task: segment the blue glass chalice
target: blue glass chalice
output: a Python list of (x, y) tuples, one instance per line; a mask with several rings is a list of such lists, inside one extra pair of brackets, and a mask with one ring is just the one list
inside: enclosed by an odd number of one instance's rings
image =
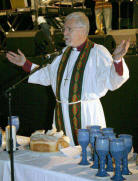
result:
[[(16, 135), (19, 129), (20, 123), (19, 117), (17, 116), (11, 116), (11, 125), (15, 126), (16, 128)], [(8, 117), (8, 125), (10, 125), (10, 117)], [(16, 140), (16, 147), (20, 146), (17, 142)]]
[(103, 128), (102, 130), (103, 134), (106, 133), (113, 133), (114, 132), (113, 128), (107, 127), (109, 128)]
[[(114, 170), (112, 159), (110, 151), (107, 156), (107, 164), (106, 171), (109, 172), (115, 171)], [(114, 133), (104, 133), (104, 136), (107, 136), (109, 139), (110, 140), (117, 137), (116, 136)]]
[[(88, 126), (88, 127), (90, 134), (92, 133), (101, 131), (101, 126), (97, 125), (91, 125), (93, 126)], [(94, 160), (93, 156), (94, 158), (94, 152), (93, 154), (94, 150), (92, 150), (93, 152), (91, 154), (91, 158), (88, 160), (93, 161)], [(93, 149), (93, 148), (92, 147), (92, 149)]]
[(101, 126), (97, 125), (91, 125), (93, 126), (89, 126), (89, 131), (91, 132), (100, 131), (101, 130)]
[(124, 140), (124, 143), (125, 147), (123, 161), (122, 170), (122, 174), (125, 175), (129, 175), (133, 174), (129, 171), (128, 166), (128, 153), (131, 151), (132, 147), (132, 135), (126, 134), (121, 134), (118, 136)]
[[(11, 125), (14, 125), (16, 128), (16, 134), (18, 132), (20, 123), (19, 118), (18, 116), (11, 116)], [(10, 118), (8, 116), (8, 124), (10, 124)]]
[(98, 174), (97, 172), (96, 176), (103, 177), (109, 176), (109, 175), (106, 171), (105, 167), (106, 157), (109, 152), (109, 138), (105, 136), (100, 136), (96, 138), (95, 146), (97, 154), (98, 154), (100, 161), (100, 166), (98, 170)]
[(89, 143), (89, 130), (87, 129), (79, 129), (78, 132), (78, 142), (80, 145), (82, 149), (82, 159), (80, 163), (78, 164), (81, 165), (89, 165), (90, 164), (87, 160), (87, 150), (86, 149)]
[(102, 135), (101, 131), (96, 131), (98, 132), (94, 132), (90, 133), (90, 143), (92, 146), (94, 152), (93, 159), (93, 166), (92, 164), (91, 168), (96, 169), (100, 168), (99, 167), (99, 159), (97, 153), (95, 149), (95, 145), (96, 137), (102, 136)]
[(126, 179), (122, 176), (121, 169), (121, 162), (124, 156), (124, 152), (125, 148), (123, 139), (119, 138), (113, 138), (115, 139), (111, 139), (110, 142), (110, 152), (115, 161), (115, 175), (110, 179), (117, 181), (122, 181)]

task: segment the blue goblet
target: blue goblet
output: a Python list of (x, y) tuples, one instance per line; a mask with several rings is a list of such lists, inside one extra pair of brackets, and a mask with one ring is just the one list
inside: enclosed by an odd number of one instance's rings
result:
[[(107, 156), (107, 164), (106, 171), (108, 172), (112, 172), (114, 169), (112, 159), (110, 151)], [(115, 135), (114, 133), (105, 133), (103, 134), (109, 138), (109, 140), (110, 140), (117, 137)]]
[(100, 131), (101, 127), (102, 126), (96, 125), (91, 125), (93, 126), (89, 126), (88, 130), (89, 128), (90, 132), (95, 131)]
[[(101, 131), (101, 126), (97, 125), (91, 125), (93, 126), (88, 126), (88, 127), (90, 134), (94, 132), (98, 132)], [(90, 159), (90, 161), (93, 161), (94, 160), (93, 156), (94, 158), (93, 152)]]
[(87, 129), (79, 129), (78, 132), (78, 142), (80, 145), (82, 149), (82, 159), (80, 163), (78, 164), (82, 165), (86, 165), (90, 164), (87, 160), (87, 150), (86, 149), (89, 143), (89, 130)]
[[(15, 126), (16, 128), (16, 134), (18, 132), (20, 123), (19, 118), (18, 116), (11, 116), (11, 125)], [(10, 117), (8, 117), (8, 123), (10, 126)], [(17, 142), (16, 140), (16, 147), (20, 146)]]
[(114, 133), (113, 128), (103, 128), (102, 130), (103, 134), (106, 133), (113, 133), (113, 131)]
[(108, 137), (104, 136), (100, 136), (96, 138), (95, 146), (97, 154), (98, 154), (100, 161), (100, 166), (98, 170), (98, 174), (97, 172), (96, 176), (103, 177), (109, 176), (110, 175), (106, 172), (105, 167), (106, 157), (109, 151), (109, 141)]
[(123, 158), (124, 154), (124, 152), (125, 148), (123, 139), (119, 138), (113, 138), (115, 139), (111, 139), (110, 142), (110, 152), (115, 161), (115, 175), (110, 179), (117, 181), (122, 181), (126, 179), (122, 176), (121, 171), (121, 167), (120, 169), (121, 165), (121, 162)]
[[(14, 125), (16, 128), (16, 134), (19, 129), (19, 123), (20, 125), (19, 117), (17, 116), (11, 116), (11, 125)], [(8, 124), (10, 124), (10, 117), (8, 117)]]
[(125, 147), (123, 160), (122, 173), (124, 175), (130, 175), (133, 174), (129, 171), (128, 166), (128, 153), (131, 151), (132, 147), (132, 135), (126, 134), (121, 134), (118, 136), (124, 140), (124, 143)]
[(102, 136), (102, 133), (99, 131), (91, 133), (90, 134), (90, 142), (92, 146), (94, 154), (93, 152), (94, 155), (92, 156), (94, 157), (93, 160), (93, 166), (92, 164), (91, 168), (96, 169), (100, 168), (99, 167), (99, 161), (97, 153), (95, 149), (95, 143), (96, 137)]
[(95, 125), (91, 126), (90, 125), (89, 130), (90, 134), (96, 132), (101, 132), (101, 126)]

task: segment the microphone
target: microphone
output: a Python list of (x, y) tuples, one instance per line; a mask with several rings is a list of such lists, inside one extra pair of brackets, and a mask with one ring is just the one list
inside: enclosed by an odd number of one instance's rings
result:
[(55, 51), (55, 52), (48, 54), (44, 55), (44, 58), (47, 59), (55, 58), (57, 56), (62, 54), (62, 51)]
[(47, 54), (46, 54), (42, 56), (43, 60), (43, 64), (42, 62), (41, 67), (44, 67), (48, 64), (52, 63), (53, 59), (58, 56), (62, 54), (62, 50), (58, 51), (57, 51)]

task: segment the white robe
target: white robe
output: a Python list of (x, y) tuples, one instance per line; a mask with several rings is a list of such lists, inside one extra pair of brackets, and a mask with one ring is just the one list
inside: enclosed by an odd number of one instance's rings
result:
[[(83, 77), (83, 84), (81, 98), (81, 121), (82, 119), (81, 125), (83, 129), (90, 125), (99, 125), (102, 127), (106, 127), (103, 109), (101, 103), (99, 99), (106, 94), (108, 90), (114, 90), (120, 87), (129, 77), (129, 71), (123, 59), (123, 63), (123, 74), (124, 75), (120, 76), (116, 73), (112, 57), (108, 50), (102, 45), (94, 44), (94, 46), (91, 50), (88, 59), (85, 69)], [(72, 51), (67, 64), (66, 69), (64, 73), (61, 85), (60, 96), (61, 98), (63, 115), (65, 128), (66, 130), (66, 135), (71, 139), (71, 145), (74, 145), (74, 141), (73, 141), (70, 123), (68, 108), (68, 104), (69, 88), (72, 71), (78, 56), (80, 52), (75, 48)], [(60, 55), (53, 60), (52, 64), (50, 64), (36, 72), (29, 77), (29, 82), (46, 86), (51, 85), (55, 95), (56, 93), (56, 83), (58, 67), (61, 59), (62, 55)], [(33, 69), (36, 65), (33, 64), (31, 69)], [(65, 82), (66, 77), (69, 79)], [(65, 51), (66, 47), (62, 50)]]

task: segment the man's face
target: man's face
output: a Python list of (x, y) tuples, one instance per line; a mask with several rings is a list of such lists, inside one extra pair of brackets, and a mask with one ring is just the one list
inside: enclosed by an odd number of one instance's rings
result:
[(64, 37), (66, 45), (74, 47), (78, 47), (79, 46), (85, 41), (87, 36), (86, 37), (85, 29), (82, 27), (77, 27), (77, 25), (76, 21), (72, 18), (72, 19), (66, 21), (64, 27)]

